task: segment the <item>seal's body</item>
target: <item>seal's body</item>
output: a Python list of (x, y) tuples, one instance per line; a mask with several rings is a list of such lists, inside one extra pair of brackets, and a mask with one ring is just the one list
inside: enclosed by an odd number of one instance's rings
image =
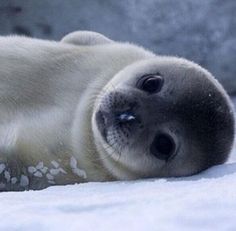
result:
[(179, 176), (193, 174), (213, 165), (225, 162), (232, 144), (234, 127), (232, 107), (225, 92), (218, 82), (206, 71), (194, 63), (181, 59), (169, 57), (160, 57), (140, 47), (126, 43), (117, 43), (95, 32), (75, 32), (66, 36), (61, 42), (45, 41), (17, 36), (0, 38), (0, 190), (11, 190), (40, 189), (52, 185), (91, 181), (103, 181), (121, 179), (135, 179), (143, 177)]

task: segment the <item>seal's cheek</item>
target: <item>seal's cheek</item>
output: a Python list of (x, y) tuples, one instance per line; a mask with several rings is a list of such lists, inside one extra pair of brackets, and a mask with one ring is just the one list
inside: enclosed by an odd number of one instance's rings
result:
[(102, 111), (100, 111), (100, 110), (96, 112), (95, 117), (96, 124), (100, 133), (102, 137), (106, 140), (107, 134), (107, 120)]

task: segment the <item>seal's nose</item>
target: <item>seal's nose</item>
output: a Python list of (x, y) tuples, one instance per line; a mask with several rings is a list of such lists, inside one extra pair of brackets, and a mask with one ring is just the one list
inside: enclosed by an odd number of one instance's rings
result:
[(116, 120), (120, 123), (124, 124), (125, 123), (130, 123), (136, 120), (136, 115), (135, 117), (134, 113), (128, 111), (124, 111), (126, 112), (117, 113), (116, 118)]

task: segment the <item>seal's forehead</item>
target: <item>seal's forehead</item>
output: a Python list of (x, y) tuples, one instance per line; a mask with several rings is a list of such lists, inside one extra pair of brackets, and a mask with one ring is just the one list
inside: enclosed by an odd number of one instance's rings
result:
[(190, 61), (181, 58), (169, 57), (158, 57), (136, 62), (128, 66), (116, 74), (112, 80), (113, 82), (118, 83), (123, 82), (131, 83), (136, 80), (143, 75), (148, 74), (160, 74), (168, 80), (177, 80), (181, 81), (200, 78), (203, 82), (205, 78), (213, 78), (210, 73), (203, 68), (196, 64)]

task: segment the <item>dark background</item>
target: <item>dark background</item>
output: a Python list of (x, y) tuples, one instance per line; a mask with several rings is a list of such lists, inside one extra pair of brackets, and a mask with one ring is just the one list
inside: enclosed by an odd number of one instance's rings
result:
[(152, 50), (159, 54), (175, 55), (187, 58), (196, 62), (208, 69), (216, 76), (225, 87), (229, 93), (236, 94), (236, 0), (116, 0), (0, 0), (0, 35), (17, 34), (22, 34), (39, 38), (60, 40), (65, 34), (75, 30), (92, 30), (102, 33), (115, 40), (134, 42)]

